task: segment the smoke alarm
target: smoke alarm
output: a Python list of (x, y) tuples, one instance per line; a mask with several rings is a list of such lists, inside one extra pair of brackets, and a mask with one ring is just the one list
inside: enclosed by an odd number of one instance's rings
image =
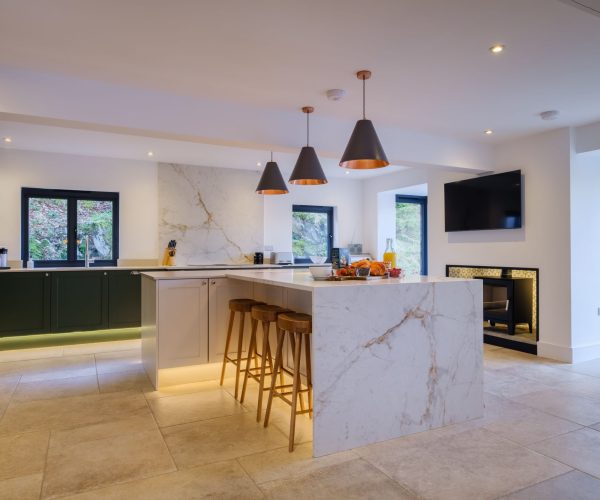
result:
[(346, 95), (346, 91), (343, 89), (330, 89), (326, 91), (326, 95), (328, 99), (333, 101), (337, 101), (341, 99)]
[(542, 119), (547, 121), (552, 120), (554, 120), (558, 118), (559, 112), (556, 110), (546, 110), (548, 111), (544, 111), (539, 114)]

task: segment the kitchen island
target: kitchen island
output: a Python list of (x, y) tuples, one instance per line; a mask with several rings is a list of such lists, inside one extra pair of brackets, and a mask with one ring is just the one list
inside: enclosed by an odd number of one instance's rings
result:
[[(426, 277), (338, 282), (314, 281), (307, 271), (287, 270), (223, 271), (220, 277), (247, 297), (313, 314), (313, 330), (311, 340), (314, 408), (313, 429), (313, 455), (319, 456), (479, 417), (483, 414), (482, 349), (482, 284), (477, 280)], [(142, 280), (143, 325), (142, 336), (145, 367), (154, 383), (160, 386), (162, 369), (199, 377), (211, 376), (210, 363), (204, 367), (160, 365), (161, 348), (169, 352), (172, 335), (181, 337), (182, 333), (157, 320), (156, 310), (160, 286), (172, 280), (186, 279), (186, 286), (193, 287), (192, 279), (210, 279), (206, 271), (196, 278), (191, 273), (145, 273)], [(180, 292), (168, 302), (175, 307), (184, 300)], [(170, 316), (181, 323), (181, 315), (177, 313)], [(163, 379), (168, 383), (175, 379), (169, 375)], [(208, 359), (202, 354), (197, 360)]]

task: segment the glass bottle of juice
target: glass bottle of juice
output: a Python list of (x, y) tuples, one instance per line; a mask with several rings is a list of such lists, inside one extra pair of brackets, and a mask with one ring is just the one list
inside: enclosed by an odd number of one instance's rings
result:
[(388, 269), (395, 268), (397, 267), (397, 258), (396, 253), (394, 249), (393, 240), (392, 238), (386, 238), (386, 247), (385, 251), (383, 255), (383, 261), (385, 262)]

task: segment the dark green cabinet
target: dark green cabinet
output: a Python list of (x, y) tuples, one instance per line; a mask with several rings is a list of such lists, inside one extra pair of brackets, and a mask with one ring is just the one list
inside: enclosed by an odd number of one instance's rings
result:
[(9, 273), (0, 273), (0, 336), (24, 335), (35, 333), (45, 333), (50, 331), (51, 323), (50, 299), (51, 295), (51, 273), (39, 272), (13, 272)]
[(52, 310), (51, 315), (52, 331), (57, 332), (104, 329), (108, 328), (108, 271), (65, 271), (52, 273)]
[(123, 328), (141, 326), (141, 277), (139, 271), (109, 271), (108, 275), (109, 301), (109, 318), (108, 320), (109, 328)]

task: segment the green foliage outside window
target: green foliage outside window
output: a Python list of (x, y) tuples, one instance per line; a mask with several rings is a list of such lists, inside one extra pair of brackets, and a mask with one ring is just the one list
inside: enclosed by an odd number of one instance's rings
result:
[(422, 227), (421, 214), (421, 206), (416, 203), (396, 203), (396, 242), (395, 247), (398, 257), (398, 265), (405, 270), (407, 275), (421, 273), (421, 247), (422, 243), (421, 232)]
[(292, 248), (295, 258), (307, 258), (311, 256), (327, 256), (328, 252), (328, 217), (326, 213), (303, 212), (293, 212), (292, 227)]

